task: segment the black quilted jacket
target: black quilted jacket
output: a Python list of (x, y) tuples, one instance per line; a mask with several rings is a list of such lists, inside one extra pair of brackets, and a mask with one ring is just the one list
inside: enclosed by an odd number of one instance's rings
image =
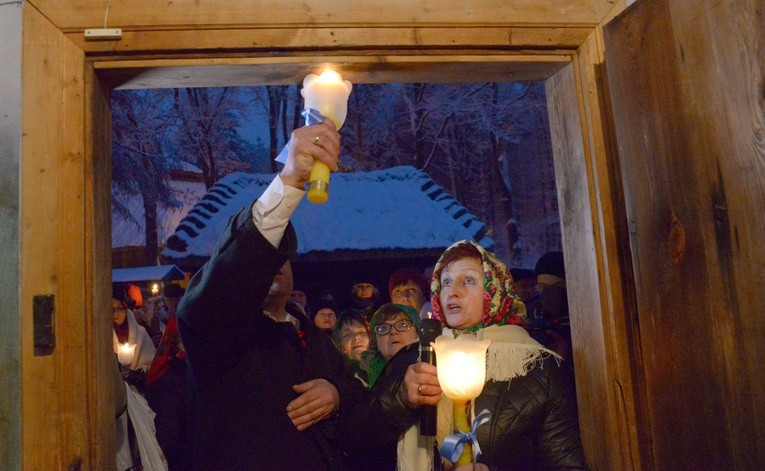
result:
[(477, 436), (483, 456), (478, 460), (494, 470), (586, 470), (579, 433), (574, 391), (570, 377), (556, 362), (555, 358), (549, 357), (530, 371), (527, 375), (508, 382), (488, 381), (475, 404), (476, 415), (486, 408), (492, 413), (491, 420), (478, 429)]

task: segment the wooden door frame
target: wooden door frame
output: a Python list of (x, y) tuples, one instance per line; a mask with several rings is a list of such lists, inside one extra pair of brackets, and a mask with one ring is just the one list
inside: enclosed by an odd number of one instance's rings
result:
[[(612, 137), (603, 60), (602, 24), (625, 7), (620, 1), (600, 24), (557, 32), (561, 45), (551, 48), (540, 33), (522, 47), (476, 47), (470, 38), (452, 38), (448, 46), (441, 39), (426, 47), (405, 37), (384, 50), (372, 41), (384, 31), (376, 27), (363, 28), (354, 49), (311, 47), (311, 38), (298, 45), (283, 45), (275, 56), (267, 42), (249, 50), (188, 50), (180, 48), (136, 53), (128, 49), (119, 51), (84, 41), (78, 33), (60, 30), (29, 1), (24, 8), (24, 126), (22, 171), (30, 175), (55, 165), (43, 156), (71, 164), (69, 176), (49, 171), (40, 183), (59, 188), (75, 182), (77, 199), (68, 201), (60, 195), (41, 204), (56, 215), (61, 234), (75, 234), (46, 243), (51, 254), (63, 248), (80, 255), (72, 265), (69, 260), (42, 261), (46, 257), (32, 249), (37, 243), (45, 244), (45, 232), (22, 234), (21, 315), (22, 343), (22, 453), (25, 469), (56, 469), (81, 461), (88, 469), (106, 469), (113, 458), (113, 391), (109, 389), (111, 350), (109, 317), (94, 314), (108, 311), (111, 273), (110, 241), (101, 234), (110, 224), (110, 139), (109, 94), (114, 87), (168, 86), (254, 85), (268, 83), (293, 83), (325, 61), (340, 65), (345, 75), (358, 82), (417, 81), (461, 81), (462, 71), (470, 67), (472, 79), (497, 75), (546, 81), (564, 251), (571, 276), (569, 285), (582, 436), (588, 462), (593, 469), (639, 469), (646, 458), (640, 413), (640, 354), (634, 341), (634, 294), (618, 163)], [(32, 337), (32, 296), (49, 291), (66, 301), (57, 312), (58, 345), (51, 356), (35, 355)], [(45, 115), (35, 114), (35, 104), (43, 100), (51, 83), (60, 84), (54, 91), (69, 107)], [(32, 192), (22, 196), (22, 225), (45, 224), (32, 216), (42, 211)], [(32, 283), (34, 266), (50, 274), (46, 286)], [(79, 402), (69, 393), (71, 384), (81, 384), (87, 400)], [(179, 39), (195, 33), (196, 27), (179, 28), (172, 32)], [(43, 131), (46, 127), (66, 137), (53, 143)], [(71, 363), (81, 365), (71, 377), (61, 373)], [(258, 83), (259, 70), (268, 70), (267, 78)], [(71, 289), (77, 294), (68, 298), (63, 295)], [(46, 32), (41, 42), (37, 30)], [(40, 71), (49, 73), (41, 82)], [(76, 333), (65, 333), (73, 325)], [(217, 35), (224, 42), (224, 30)], [(68, 277), (56, 278), (63, 271)]]

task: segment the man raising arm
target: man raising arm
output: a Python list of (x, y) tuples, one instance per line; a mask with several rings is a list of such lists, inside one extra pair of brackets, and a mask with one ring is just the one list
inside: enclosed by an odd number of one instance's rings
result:
[(192, 279), (178, 310), (179, 327), (189, 358), (193, 401), (192, 426), (195, 470), (302, 469), (339, 469), (341, 464), (332, 439), (332, 428), (327, 420), (346, 408), (343, 404), (361, 393), (357, 383), (345, 371), (342, 359), (329, 340), (298, 309), (290, 313), (286, 299), (292, 289), (291, 269), (288, 261), (298, 245), (289, 218), (302, 198), (313, 162), (318, 158), (336, 171), (340, 144), (338, 134), (329, 120), (321, 124), (299, 128), (293, 132), (286, 165), (260, 198), (230, 220), (209, 260)]

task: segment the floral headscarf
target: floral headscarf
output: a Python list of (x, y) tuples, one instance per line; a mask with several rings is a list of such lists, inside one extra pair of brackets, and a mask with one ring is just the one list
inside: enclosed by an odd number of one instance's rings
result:
[(442, 261), (447, 254), (455, 248), (464, 244), (475, 247), (480, 254), (484, 275), (483, 312), (481, 321), (477, 324), (464, 330), (468, 332), (474, 332), (491, 325), (516, 325), (525, 326), (527, 319), (525, 306), (513, 289), (513, 279), (505, 264), (494, 255), (473, 241), (463, 240), (452, 245), (441, 256), (435, 266), (431, 284), (433, 317), (446, 326), (446, 321), (440, 301), (441, 284), (440, 277), (443, 268)]

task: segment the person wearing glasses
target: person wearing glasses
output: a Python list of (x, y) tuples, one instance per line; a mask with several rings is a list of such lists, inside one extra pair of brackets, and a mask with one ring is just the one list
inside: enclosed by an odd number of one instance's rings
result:
[(345, 447), (349, 468), (356, 470), (397, 470), (397, 448), (407, 435), (416, 439), (418, 435), (415, 424), (419, 424), (419, 411), (405, 407), (399, 393), (406, 369), (419, 359), (419, 315), (412, 307), (399, 304), (383, 304), (373, 315), (370, 324), (372, 335), (370, 348), (362, 354), (362, 364), (367, 370), (367, 383), (370, 393), (366, 401), (358, 404), (340, 428), (340, 442)]

